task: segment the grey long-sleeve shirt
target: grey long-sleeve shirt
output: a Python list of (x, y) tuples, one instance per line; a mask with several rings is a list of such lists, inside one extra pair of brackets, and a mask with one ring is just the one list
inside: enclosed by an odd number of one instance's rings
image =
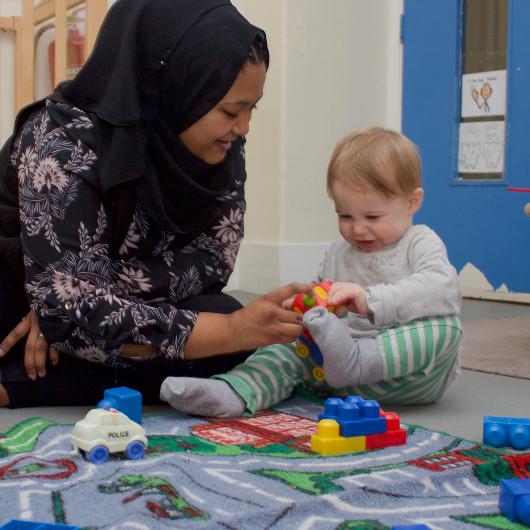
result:
[(441, 315), (459, 315), (461, 303), (461, 289), (456, 270), (449, 262), (445, 245), (436, 233), (426, 225), (414, 225), (396, 243), (378, 251), (366, 253), (353, 246), (340, 237), (330, 246), (323, 261), (319, 275), (320, 281), (329, 279), (335, 282), (356, 282), (367, 290), (367, 304), (373, 315), (368, 317), (348, 312), (347, 323), (353, 337), (376, 335), (382, 329), (406, 323), (420, 318)]

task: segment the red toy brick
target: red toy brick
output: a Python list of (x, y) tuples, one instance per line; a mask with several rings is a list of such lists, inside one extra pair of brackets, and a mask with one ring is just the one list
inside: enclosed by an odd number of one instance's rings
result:
[(369, 435), (366, 436), (366, 450), (371, 450), (385, 448), (385, 447), (402, 445), (406, 444), (407, 437), (407, 433), (405, 429), (400, 429), (392, 431), (388, 431), (384, 433)]

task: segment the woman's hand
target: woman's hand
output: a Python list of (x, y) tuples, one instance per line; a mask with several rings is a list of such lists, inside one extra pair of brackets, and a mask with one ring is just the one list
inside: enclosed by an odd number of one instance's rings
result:
[(345, 282), (336, 282), (330, 287), (328, 302), (335, 306), (347, 305), (349, 311), (365, 316), (371, 314), (366, 302), (366, 290), (357, 283)]
[(312, 291), (310, 285), (299, 283), (291, 283), (263, 296), (258, 297), (242, 309), (232, 314), (233, 326), (237, 338), (238, 350), (248, 350), (276, 343), (288, 343), (293, 341), (303, 332), (302, 323), (302, 316), (286, 308), (285, 302), (294, 295), (301, 293), (311, 295)]
[(14, 345), (27, 336), (25, 348), (24, 364), (27, 375), (34, 381), (37, 377), (43, 377), (47, 374), (45, 369), (48, 353), (52, 364), (57, 364), (59, 359), (58, 351), (53, 348), (48, 349), (48, 344), (41, 332), (35, 313), (31, 310), (12, 331), (7, 336), (0, 344), (0, 357), (4, 356), (12, 349)]

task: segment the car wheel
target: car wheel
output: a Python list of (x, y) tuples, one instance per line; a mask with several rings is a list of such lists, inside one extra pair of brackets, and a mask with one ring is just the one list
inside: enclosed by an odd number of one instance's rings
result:
[(128, 459), (133, 460), (137, 460), (143, 458), (145, 451), (145, 447), (143, 443), (139, 441), (133, 441), (126, 447), (125, 453)]
[(109, 452), (106, 446), (98, 445), (94, 447), (89, 451), (88, 451), (86, 455), (89, 461), (95, 464), (100, 464), (104, 463), (108, 460), (109, 456)]

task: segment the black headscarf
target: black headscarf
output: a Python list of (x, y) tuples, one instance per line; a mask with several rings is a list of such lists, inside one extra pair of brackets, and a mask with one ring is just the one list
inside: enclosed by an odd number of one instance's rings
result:
[[(263, 31), (252, 25), (226, 0), (118, 0), (111, 8), (102, 26), (93, 52), (74, 80), (61, 84), (54, 98), (65, 100), (90, 113), (95, 126), (98, 169), (103, 190), (132, 181), (144, 209), (165, 229), (190, 239), (204, 228), (217, 214), (214, 200), (227, 190), (236, 176), (239, 142), (235, 142), (223, 162), (212, 167), (191, 154), (179, 141), (178, 135), (206, 114), (228, 91), (249, 56), (251, 44), (259, 34), (266, 43)], [(268, 54), (265, 43), (265, 61), (268, 67)]]
[[(242, 164), (235, 164), (240, 142), (236, 142), (222, 163), (211, 167), (194, 156), (179, 142), (178, 135), (208, 112), (228, 91), (248, 56), (250, 47), (257, 35), (262, 36), (265, 62), (268, 67), (268, 54), (264, 32), (244, 19), (227, 0), (118, 0), (109, 11), (101, 29), (93, 52), (74, 80), (61, 84), (51, 98), (57, 101), (68, 102), (88, 112), (94, 122), (99, 173), (103, 192), (119, 191), (116, 203), (115, 221), (125, 218), (124, 230), (114, 230), (113, 247), (122, 243), (116, 233), (124, 236), (128, 227), (132, 190), (147, 211), (162, 227), (178, 234), (181, 242), (189, 241), (205, 227), (217, 213), (215, 201), (244, 170)], [(16, 120), (13, 134), (0, 151), (0, 270), (19, 294), (16, 298), (25, 303), (16, 170), (10, 162), (13, 140), (29, 116), (44, 105), (43, 100), (22, 109)]]

